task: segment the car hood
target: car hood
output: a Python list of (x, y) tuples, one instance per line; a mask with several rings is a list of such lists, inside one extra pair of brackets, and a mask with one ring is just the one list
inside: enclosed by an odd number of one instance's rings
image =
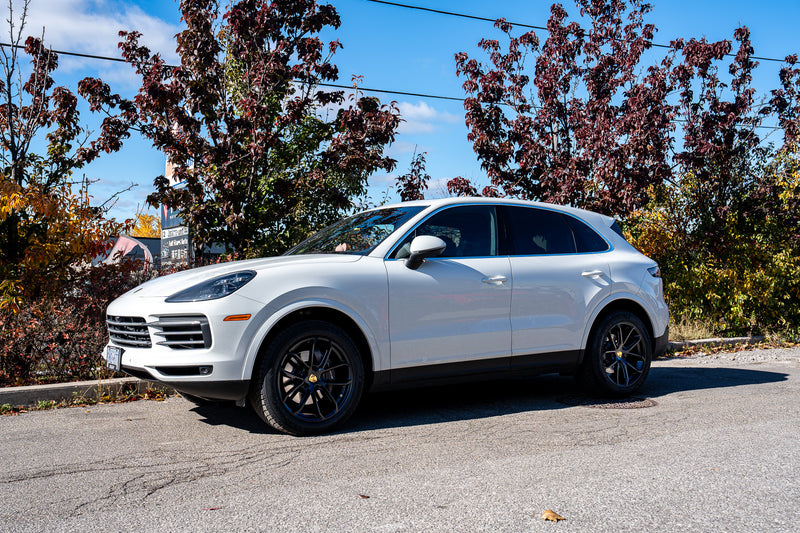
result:
[(326, 265), (356, 262), (363, 256), (357, 255), (320, 254), (312, 255), (282, 256), (230, 262), (190, 269), (150, 280), (129, 291), (126, 295), (134, 295), (138, 297), (167, 297), (204, 281), (227, 274), (247, 270), (252, 270), (258, 274), (275, 269), (290, 269), (298, 265), (317, 264), (322, 268)]

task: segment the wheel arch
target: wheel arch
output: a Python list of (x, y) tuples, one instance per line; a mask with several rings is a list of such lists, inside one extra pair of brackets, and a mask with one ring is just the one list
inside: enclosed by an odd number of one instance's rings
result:
[(587, 328), (583, 341), (579, 364), (582, 365), (588, 343), (593, 337), (598, 326), (606, 317), (615, 312), (620, 311), (630, 312), (639, 318), (645, 326), (652, 346), (654, 346), (655, 341), (654, 328), (651, 318), (643, 305), (632, 298), (623, 297), (607, 302), (601, 306), (591, 321), (591, 327)]
[(244, 370), (244, 379), (251, 379), (254, 370), (264, 356), (267, 345), (282, 331), (294, 324), (307, 320), (319, 320), (333, 324), (340, 328), (348, 334), (356, 345), (364, 365), (365, 381), (365, 391), (370, 389), (375, 369), (375, 355), (377, 351), (376, 343), (365, 331), (366, 326), (362, 324), (350, 314), (325, 302), (317, 302), (309, 302), (286, 309), (278, 316), (272, 315), (271, 319), (262, 327), (262, 331), (254, 340), (248, 353), (247, 360)]

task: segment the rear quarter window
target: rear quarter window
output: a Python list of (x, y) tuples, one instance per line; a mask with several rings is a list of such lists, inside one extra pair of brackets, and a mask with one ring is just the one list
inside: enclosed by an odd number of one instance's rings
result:
[(587, 253), (607, 251), (610, 247), (608, 243), (594, 230), (581, 220), (568, 215), (563, 215), (574, 234), (578, 253)]

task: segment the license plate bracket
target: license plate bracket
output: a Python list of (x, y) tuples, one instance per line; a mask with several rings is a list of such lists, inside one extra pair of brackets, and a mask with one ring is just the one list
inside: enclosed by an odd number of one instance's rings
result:
[(124, 350), (121, 348), (114, 346), (109, 346), (107, 350), (106, 356), (107, 368), (111, 370), (117, 371), (121, 371), (121, 357)]

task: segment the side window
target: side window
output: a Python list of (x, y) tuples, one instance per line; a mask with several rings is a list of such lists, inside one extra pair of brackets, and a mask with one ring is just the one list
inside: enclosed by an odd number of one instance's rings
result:
[(578, 253), (599, 252), (605, 251), (609, 249), (609, 244), (594, 230), (584, 222), (576, 218), (564, 215), (574, 234)]
[(410, 244), (414, 237), (421, 235), (431, 235), (441, 238), (446, 244), (446, 248), (440, 257), (475, 257), (496, 256), (498, 247), (497, 238), (497, 219), (494, 206), (484, 205), (471, 205), (447, 208), (435, 214), (424, 221), (418, 226), (405, 238), (392, 257), (397, 258), (408, 257)]
[(576, 245), (573, 233), (564, 216), (555, 211), (530, 207), (508, 206), (507, 209), (514, 255), (567, 254), (576, 252)]

